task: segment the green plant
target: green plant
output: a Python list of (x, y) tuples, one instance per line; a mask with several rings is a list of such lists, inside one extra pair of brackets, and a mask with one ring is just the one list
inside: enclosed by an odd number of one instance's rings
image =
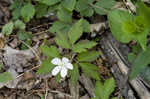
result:
[(136, 77), (144, 68), (146, 66), (149, 64), (150, 64), (150, 58), (149, 60), (150, 51), (150, 47), (149, 45), (146, 51), (142, 51), (137, 57), (134, 61), (133, 64), (130, 75), (130, 79), (132, 79)]
[(95, 89), (96, 98), (91, 98), (94, 99), (111, 99), (109, 97), (111, 94), (115, 89), (115, 80), (112, 78), (108, 78), (110, 79), (106, 79), (104, 83), (104, 85), (102, 82), (98, 81), (96, 82)]
[[(143, 68), (149, 64), (149, 57), (148, 59), (149, 53), (149, 46), (148, 49), (146, 45), (147, 43), (147, 37), (150, 31), (149, 26), (150, 28), (150, 18), (149, 20), (150, 14), (150, 8), (147, 7), (143, 2), (139, 1), (137, 3), (138, 7), (137, 8), (137, 16), (135, 16), (132, 14), (126, 11), (118, 10), (113, 11), (108, 14), (108, 18), (111, 30), (114, 37), (118, 40), (124, 43), (127, 43), (132, 40), (136, 40), (141, 46), (144, 51), (140, 52), (140, 53), (138, 56), (137, 55), (139, 53), (139, 51), (137, 51), (141, 48), (134, 48), (133, 52), (129, 54), (129, 60), (134, 63), (133, 64), (130, 75), (130, 79), (132, 79), (138, 75), (143, 69)], [(135, 57), (137, 56), (137, 58)]]
[[(85, 21), (82, 19), (81, 19), (75, 23), (68, 31), (67, 33), (61, 33), (60, 31), (56, 32), (56, 36), (55, 39), (56, 43), (59, 47), (63, 48), (66, 53), (65, 54), (61, 54), (56, 46), (52, 46), (52, 44), (49, 48), (47, 45), (41, 46), (41, 51), (48, 57), (45, 61), (44, 60), (42, 65), (37, 72), (37, 74), (43, 74), (51, 72), (54, 67), (53, 62), (51, 64), (50, 61), (54, 58), (67, 57), (72, 61), (70, 61), (73, 65), (73, 70), (70, 71), (69, 76), (70, 76), (73, 83), (74, 84), (77, 82), (79, 73), (80, 66), (82, 70), (85, 75), (97, 80), (100, 80), (98, 72), (97, 73), (98, 69), (96, 65), (90, 63), (95, 60), (99, 57), (100, 53), (99, 51), (93, 51), (95, 50), (88, 51), (88, 49), (92, 49), (97, 43), (93, 41), (85, 40), (80, 40), (81, 35), (82, 37), (83, 31), (83, 27), (82, 23)], [(89, 73), (89, 72), (93, 72), (94, 73)]]
[(143, 50), (146, 50), (147, 36), (150, 30), (149, 31), (149, 26), (146, 22), (145, 18), (141, 15), (139, 13), (139, 15), (135, 17), (135, 16), (128, 12), (119, 10), (115, 10), (115, 11), (110, 12), (108, 15), (109, 22), (112, 33), (115, 38), (120, 41), (124, 43), (127, 43), (132, 40), (135, 40), (142, 46)]

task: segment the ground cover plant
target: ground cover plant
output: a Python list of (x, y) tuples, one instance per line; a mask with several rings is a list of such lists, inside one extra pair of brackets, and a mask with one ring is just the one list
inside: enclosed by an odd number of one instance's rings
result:
[[(94, 34), (97, 36), (92, 36), (91, 29), (91, 18), (99, 15), (104, 16), (108, 21), (109, 27), (112, 34), (115, 39), (120, 42), (124, 44), (130, 44), (130, 42), (135, 41), (135, 46), (131, 46), (132, 51), (128, 55), (129, 60), (133, 66), (129, 75), (129, 79), (133, 79), (139, 75), (145, 67), (149, 65), (150, 61), (149, 62), (150, 48), (149, 43), (147, 39), (150, 31), (150, 18), (149, 20), (150, 13), (150, 9), (145, 3), (140, 0), (133, 2), (136, 7), (135, 14), (131, 11), (119, 9), (115, 6), (119, 0), (13, 0), (12, 5), (11, 3), (9, 9), (11, 12), (11, 16), (8, 22), (4, 24), (1, 30), (1, 38), (10, 38), (15, 35), (19, 42), (22, 42), (18, 48), (20, 51), (24, 51), (30, 49), (34, 52), (34, 48), (30, 47), (36, 44), (36, 39), (34, 42), (33, 38), (37, 35), (30, 29), (30, 25), (34, 24), (38, 20), (49, 19), (50, 17), (55, 16), (55, 18), (50, 25), (49, 24), (46, 31), (47, 38), (41, 36), (38, 44), (38, 48), (40, 51), (41, 58), (36, 54), (39, 59), (36, 60), (39, 66), (35, 68), (27, 69), (31, 70), (35, 69), (35, 75), (46, 75), (51, 74), (51, 78), (52, 77), (56, 78), (57, 83), (69, 80), (73, 87), (78, 85), (81, 74), (89, 78), (94, 82), (95, 89), (94, 90), (95, 96), (89, 98), (94, 99), (117, 99), (117, 96), (111, 94), (116, 91), (117, 87), (114, 79), (112, 75), (103, 80), (99, 72), (99, 67), (96, 61), (103, 55), (100, 49), (100, 38), (98, 34)], [(15, 79), (8, 69), (4, 65), (6, 64), (0, 63), (1, 70), (0, 77), (0, 83), (7, 83)], [(53, 39), (49, 42), (49, 38)], [(40, 99), (44, 99), (42, 95)], [(5, 48), (2, 45), (1, 49)]]

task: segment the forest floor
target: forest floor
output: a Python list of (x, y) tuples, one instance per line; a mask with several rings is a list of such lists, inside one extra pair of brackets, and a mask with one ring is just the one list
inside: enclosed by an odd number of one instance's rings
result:
[[(36, 75), (35, 73), (39, 66), (40, 61), (45, 58), (40, 52), (39, 47), (42, 43), (43, 38), (47, 39), (50, 44), (54, 44), (54, 37), (48, 33), (48, 28), (57, 19), (55, 15), (50, 18), (45, 18), (33, 20), (27, 24), (27, 30), (32, 31), (33, 35), (32, 42), (33, 42), (31, 46), (29, 46), (23, 41), (18, 40), (15, 34), (9, 37), (4, 39), (0, 36), (0, 49), (4, 46), (8, 46), (6, 50), (9, 54), (5, 55), (3, 51), (0, 52), (1, 61), (6, 61), (4, 60), (10, 59), (14, 64), (18, 64), (15, 71), (11, 71), (16, 78), (13, 82), (5, 84), (0, 83), (0, 99), (72, 99), (73, 96), (77, 96), (80, 99), (89, 99), (94, 96), (94, 90), (95, 86), (94, 85), (95, 81), (87, 77), (82, 74), (80, 75), (78, 83), (76, 87), (72, 86), (69, 79), (62, 79), (61, 83), (56, 82), (56, 78), (50, 74), (46, 75)], [(134, 80), (134, 82), (127, 80), (128, 71), (131, 65), (128, 61), (127, 56), (130, 51), (130, 46), (134, 46), (135, 42), (132, 42), (127, 45), (120, 43), (113, 38), (111, 34), (106, 16), (95, 15), (92, 17), (91, 28), (92, 32), (96, 33), (95, 40), (96, 38), (99, 42), (96, 49), (100, 50), (102, 53), (100, 57), (95, 61), (99, 69), (99, 74), (102, 81), (111, 77), (115, 77), (114, 78), (116, 82), (116, 86), (115, 90), (110, 97), (118, 97), (118, 99), (150, 99), (150, 98), (140, 98), (145, 96), (141, 90), (143, 90), (149, 94), (145, 88), (149, 88), (148, 84), (141, 80)], [(9, 2), (12, 0), (0, 0), (0, 30), (2, 26), (8, 22), (11, 16), (9, 9)], [(20, 50), (20, 46), (23, 44), (28, 50), (24, 51)], [(140, 89), (143, 88), (144, 84), (144, 89)]]

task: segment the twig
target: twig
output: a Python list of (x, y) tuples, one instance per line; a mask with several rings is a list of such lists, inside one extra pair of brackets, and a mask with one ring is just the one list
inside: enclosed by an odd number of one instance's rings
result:
[(45, 99), (47, 99), (48, 91), (48, 83), (46, 78), (46, 83), (45, 94)]

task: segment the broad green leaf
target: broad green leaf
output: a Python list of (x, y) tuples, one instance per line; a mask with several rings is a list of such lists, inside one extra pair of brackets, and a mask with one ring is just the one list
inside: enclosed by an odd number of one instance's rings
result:
[(54, 33), (58, 31), (62, 31), (60, 32), (65, 33), (69, 31), (70, 25), (60, 21), (57, 21), (53, 23), (53, 24), (49, 29), (50, 32)]
[(14, 24), (15, 28), (17, 28), (23, 30), (24, 30), (26, 26), (25, 25), (21, 20), (17, 20), (17, 22), (16, 20)]
[(12, 10), (16, 8), (22, 4), (24, 2), (19, 0), (14, 0), (12, 4), (10, 5), (9, 9)]
[(108, 19), (110, 27), (112, 33), (115, 38), (123, 43), (128, 43), (131, 39), (132, 41), (132, 36), (128, 33), (127, 33), (122, 30), (122, 26), (125, 22), (129, 20), (133, 20), (134, 16), (126, 11), (116, 10), (112, 11), (108, 14)]
[(6, 83), (8, 81), (13, 80), (13, 78), (10, 72), (2, 72), (4, 73), (0, 73), (0, 82), (2, 83)]
[(97, 81), (96, 84), (95, 89), (95, 93), (98, 98), (99, 96), (99, 99), (109, 99), (109, 97), (114, 90), (115, 88), (115, 80), (112, 78), (110, 78), (106, 80), (105, 81), (103, 85), (102, 82)]
[(114, 98), (110, 98), (113, 99), (119, 99), (116, 97), (112, 97)]
[(70, 71), (70, 77), (72, 78), (70, 78), (72, 82), (73, 85), (76, 85), (77, 81), (78, 81), (79, 75), (78, 65), (77, 64), (73, 64), (74, 67), (72, 71)]
[(2, 29), (2, 33), (8, 36), (9, 35), (11, 34), (13, 30), (14, 24), (13, 22), (8, 22), (10, 23), (5, 24)]
[(145, 22), (146, 21), (142, 15), (134, 17), (133, 15), (127, 12), (119, 10), (114, 10), (116, 11), (113, 11), (108, 14), (108, 18), (111, 30), (114, 37), (118, 40), (124, 43), (127, 43), (132, 40), (136, 40), (141, 46), (144, 49), (142, 50), (146, 50), (147, 38), (147, 36), (150, 30), (147, 26)]
[(75, 10), (78, 12), (80, 12), (80, 15), (83, 16), (89, 17), (93, 15), (94, 14), (94, 10), (93, 9), (90, 5), (91, 2), (92, 4), (93, 0), (87, 0), (89, 1), (85, 0), (78, 0), (76, 4)]
[(49, 6), (47, 13), (49, 14), (52, 13), (56, 13), (60, 6), (61, 5), (56, 4), (55, 5)]
[(66, 0), (62, 1), (62, 3), (63, 7), (70, 11), (73, 11), (76, 4), (76, 0)]
[(90, 6), (85, 10), (80, 11), (80, 14), (81, 16), (90, 17), (94, 14), (94, 9)]
[(144, 23), (148, 26), (146, 27), (149, 27), (150, 29), (150, 18), (149, 20), (150, 16), (150, 8), (146, 6), (143, 2), (139, 1), (141, 2), (138, 2), (137, 14), (140, 16), (143, 16), (145, 21)]
[(80, 41), (76, 44), (74, 44), (72, 49), (74, 52), (78, 52), (79, 53), (87, 51), (88, 48), (90, 48), (94, 47), (97, 43), (93, 41), (86, 40), (82, 40)]
[(61, 46), (63, 48), (68, 48), (69, 50), (70, 46), (66, 33), (65, 35), (65, 33), (61, 33), (58, 31), (57, 31), (55, 40), (57, 45)]
[(97, 2), (96, 3), (94, 6), (95, 12), (101, 15), (104, 15), (108, 13), (108, 11), (112, 10), (111, 9), (115, 4), (115, 0), (100, 0)]
[(143, 68), (149, 64), (150, 64), (150, 56), (149, 58), (150, 54), (150, 46), (149, 46), (146, 51), (143, 51), (138, 55), (133, 64), (132, 67), (130, 75), (130, 79), (132, 79), (136, 77), (141, 71)]
[(24, 40), (31, 39), (33, 36), (31, 32), (27, 32), (23, 30), (19, 30), (17, 33), (17, 35), (19, 39), (20, 40)]
[(87, 9), (89, 6), (87, 0), (78, 0), (76, 4), (75, 10), (79, 12), (84, 10), (88, 10)]
[(36, 18), (40, 18), (44, 16), (45, 15), (46, 15), (48, 7), (47, 5), (43, 4), (38, 4), (35, 6), (36, 14)]
[(15, 20), (19, 19), (19, 18), (21, 15), (21, 7), (19, 7), (15, 9), (12, 11), (12, 17), (13, 15), (12, 19)]
[(40, 47), (41, 50), (46, 56), (51, 57), (60, 57), (59, 51), (57, 47), (53, 46), (47, 47), (49, 46), (45, 45)]
[(146, 50), (147, 46), (146, 47), (147, 43), (147, 37), (149, 33), (149, 29), (145, 29), (144, 31), (139, 34), (141, 35), (137, 35), (135, 38), (135, 39), (141, 46), (143, 50)]
[(88, 21), (84, 19), (83, 19), (82, 23), (83, 31), (88, 33), (89, 31), (90, 33), (90, 25)]
[(62, 0), (38, 0), (39, 2), (45, 4), (49, 6), (53, 5), (61, 1)]
[(79, 39), (83, 32), (82, 23), (83, 20), (81, 18), (79, 21), (74, 24), (71, 28), (68, 33), (69, 39), (71, 44), (73, 44)]
[(72, 23), (72, 12), (71, 12), (67, 10), (62, 7), (57, 11), (57, 16), (60, 21), (67, 23)]
[(13, 15), (12, 19), (14, 20), (19, 19), (19, 18), (21, 15), (21, 8), (23, 4), (23, 1), (21, 0), (22, 1), (18, 0), (13, 0), (15, 1), (11, 4), (10, 9), (11, 11), (12, 9), (12, 17)]
[(33, 5), (29, 3), (25, 4), (21, 9), (21, 15), (23, 18), (25, 22), (29, 22), (33, 17), (35, 13), (35, 9)]
[(87, 76), (97, 80), (101, 80), (100, 79), (98, 71), (98, 67), (92, 64), (88, 63), (79, 63), (85, 76)]
[(90, 4), (94, 2), (96, 0), (88, 0), (89, 5)]
[(132, 52), (136, 54), (140, 53), (142, 50), (141, 46), (138, 44), (134, 45), (132, 47)]
[(129, 63), (130, 61), (132, 63), (136, 58), (136, 54), (132, 53), (129, 53), (128, 56)]
[(150, 84), (150, 75), (149, 77), (150, 73), (150, 67), (146, 66), (145, 68), (141, 70), (140, 75), (141, 78), (149, 84)]
[(129, 20), (124, 22), (122, 26), (122, 30), (124, 34), (122, 35), (129, 35), (132, 40), (134, 39), (135, 40), (140, 44), (144, 51), (145, 49), (146, 51), (147, 36), (149, 32), (149, 28), (146, 26), (144, 17), (142, 16), (137, 16), (133, 19), (135, 20)]
[(54, 67), (55, 66), (51, 63), (51, 59), (53, 59), (49, 57), (49, 58), (43, 61), (40, 67), (36, 73), (39, 75), (40, 74), (47, 74), (51, 72), (51, 71)]
[(100, 53), (101, 52), (95, 51), (88, 51), (80, 53), (77, 57), (78, 61), (89, 62), (91, 62), (95, 60), (99, 57)]

